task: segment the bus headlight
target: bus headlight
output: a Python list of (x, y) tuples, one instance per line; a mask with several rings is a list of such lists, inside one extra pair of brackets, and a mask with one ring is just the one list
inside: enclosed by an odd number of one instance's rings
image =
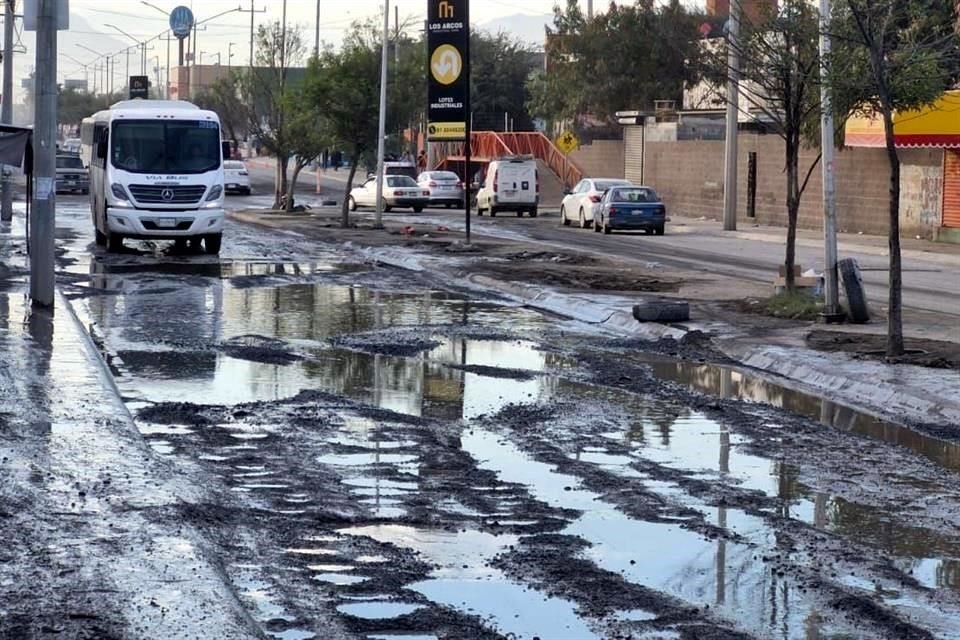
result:
[(129, 196), (123, 186), (118, 183), (113, 183), (111, 186), (111, 192), (116, 201), (110, 205), (120, 208), (133, 208), (133, 205)]
[(218, 200), (223, 194), (223, 189), (222, 185), (217, 184), (210, 188), (210, 190), (206, 198), (206, 202), (212, 202)]

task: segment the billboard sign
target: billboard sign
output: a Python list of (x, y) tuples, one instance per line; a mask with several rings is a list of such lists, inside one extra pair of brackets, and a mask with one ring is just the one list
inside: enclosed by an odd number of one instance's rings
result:
[(428, 0), (428, 20), (427, 24), (428, 38), (428, 98), (427, 139), (433, 141), (465, 141), (469, 112), (469, 79), (470, 75), (469, 44), (469, 21), (468, 0)]

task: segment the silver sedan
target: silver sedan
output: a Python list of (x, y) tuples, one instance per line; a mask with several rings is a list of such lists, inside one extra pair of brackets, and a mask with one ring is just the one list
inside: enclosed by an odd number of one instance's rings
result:
[(449, 208), (455, 206), (464, 207), (464, 186), (457, 174), (447, 171), (428, 171), (420, 174), (417, 181), (421, 188), (429, 192), (429, 201), (431, 206), (445, 206)]

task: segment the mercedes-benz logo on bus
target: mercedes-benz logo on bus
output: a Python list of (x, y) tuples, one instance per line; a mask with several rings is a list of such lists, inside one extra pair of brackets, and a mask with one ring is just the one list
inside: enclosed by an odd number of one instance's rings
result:
[(167, 188), (167, 189), (162, 190), (161, 194), (161, 198), (166, 202), (171, 202), (174, 198), (174, 193), (172, 189)]

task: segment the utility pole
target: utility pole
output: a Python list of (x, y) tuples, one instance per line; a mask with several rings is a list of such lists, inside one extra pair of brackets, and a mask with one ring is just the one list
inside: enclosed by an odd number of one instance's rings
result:
[(394, 9), (395, 13), (394, 22), (395, 29), (394, 30), (394, 60), (396, 64), (399, 64), (399, 49), (400, 35), (399, 12), (399, 6), (395, 4)]
[(735, 231), (737, 227), (738, 141), (739, 83), (740, 74), (739, 35), (742, 10), (741, 0), (731, 0), (728, 27), (728, 69), (725, 156), (723, 227), (724, 231)]
[(249, 64), (251, 69), (255, 66), (254, 52), (255, 26), (254, 18), (255, 20), (255, 7), (254, 0), (251, 0), (250, 13), (250, 31), (249, 54)]
[(844, 317), (839, 303), (838, 258), (834, 164), (834, 124), (832, 108), (832, 97), (827, 79), (829, 60), (832, 47), (830, 34), (831, 22), (831, 0), (820, 0), (820, 39), (821, 83), (821, 143), (822, 157), (821, 161), (824, 211), (824, 244), (825, 306), (822, 316), (827, 323), (840, 321)]
[(382, 51), (380, 89), (379, 120), (378, 127), (376, 206), (374, 228), (382, 228), (383, 206), (385, 143), (387, 104), (387, 83), (389, 52), (389, 0), (384, 0), (384, 22), (382, 38)]
[[(12, 98), (13, 94), (13, 48), (14, 26), (14, 0), (6, 0), (4, 10), (3, 78), (2, 85), (2, 107), (0, 107), (0, 119), (5, 124), (12, 124), (13, 106)], [(12, 192), (8, 179), (4, 178), (2, 184), (2, 193), (0, 193), (0, 220), (7, 222), (12, 221)]]
[(588, 19), (592, 19), (593, 17), (593, 0), (587, 0), (587, 15)]
[(38, 0), (35, 91), (36, 95), (34, 126), (34, 171), (36, 182), (30, 230), (30, 294), (33, 304), (49, 308), (53, 306), (55, 293), (55, 208), (56, 203), (55, 186), (56, 171), (55, 160), (57, 137), (57, 14), (58, 0)]
[(320, 32), (321, 3), (321, 0), (317, 0), (316, 5), (315, 37), (314, 55), (319, 58)]

